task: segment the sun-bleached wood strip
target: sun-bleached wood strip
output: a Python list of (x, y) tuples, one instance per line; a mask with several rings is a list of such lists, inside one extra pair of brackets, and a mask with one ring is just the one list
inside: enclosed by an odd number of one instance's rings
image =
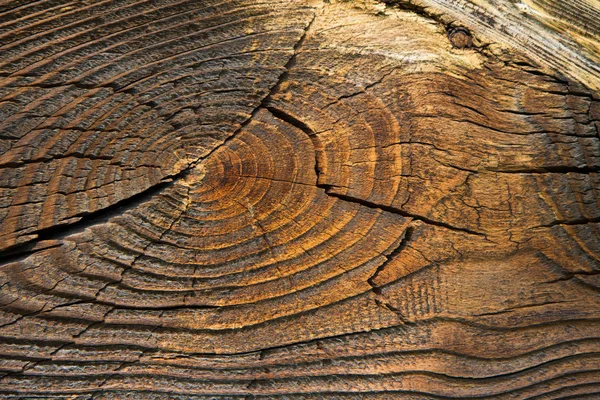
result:
[[(476, 32), (478, 41), (476, 45), (486, 47), (497, 55), (501, 55), (507, 46), (517, 50), (528, 58), (549, 69), (559, 78), (563, 77), (583, 83), (594, 91), (600, 90), (600, 24), (600, 4), (595, 0), (571, 0), (567, 2), (556, 0), (531, 0), (509, 1), (474, 0), (386, 0), (386, 4), (415, 9), (440, 19), (443, 23), (453, 26), (465, 26)], [(511, 54), (504, 59), (510, 63)]]

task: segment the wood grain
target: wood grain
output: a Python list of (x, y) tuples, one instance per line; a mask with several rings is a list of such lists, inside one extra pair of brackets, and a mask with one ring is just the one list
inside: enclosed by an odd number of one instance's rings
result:
[[(533, 47), (497, 37), (501, 56), (480, 47), (485, 28), (453, 26), (413, 5), (357, 1), (114, 1), (0, 1), (0, 397), (92, 399), (333, 398), (413, 399), (422, 398), (563, 399), (600, 397), (600, 96), (585, 63), (564, 66), (532, 55)], [(595, 44), (593, 11), (583, 11), (592, 23), (561, 16), (569, 31), (559, 33), (558, 22), (541, 33), (566, 40), (577, 34)], [(554, 14), (558, 3), (537, 1), (530, 5)]]
[(477, 46), (509, 63), (523, 63), (523, 60), (515, 59), (512, 51), (504, 57), (505, 45), (517, 50), (539, 65), (545, 67), (563, 80), (576, 80), (596, 91), (600, 90), (600, 2), (596, 0), (502, 0), (383, 0), (387, 4), (397, 5), (423, 13), (436, 19), (448, 26), (459, 27), (467, 27), (477, 32)]

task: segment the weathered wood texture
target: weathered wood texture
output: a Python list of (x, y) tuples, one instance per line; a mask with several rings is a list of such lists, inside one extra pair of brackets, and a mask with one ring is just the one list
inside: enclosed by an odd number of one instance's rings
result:
[[(591, 20), (578, 20), (556, 1), (533, 1), (526, 6), (558, 16), (528, 39), (484, 21), (494, 10), (521, 6), (506, 2), (477, 2), (486, 13), (468, 7), (466, 1), (430, 1), (427, 8), (401, 2), (300, 2), (284, 0), (130, 1), (15, 0), (0, 2), (0, 396), (4, 398), (246, 398), (472, 398), (517, 399), (600, 398), (600, 101), (597, 76), (598, 4), (588, 0), (569, 1)], [(553, 40), (582, 58), (568, 66), (552, 50)], [(517, 29), (507, 12), (502, 25)]]
[[(595, 0), (408, 0), (386, 0), (387, 3), (394, 3), (415, 8), (438, 19), (447, 25), (466, 25), (477, 31), (480, 46), (487, 47), (498, 56), (502, 55), (503, 49), (496, 47), (496, 43), (505, 43), (546, 67), (553, 68), (555, 72), (584, 83), (596, 91), (600, 90), (600, 1)], [(508, 54), (508, 61), (514, 54)]]

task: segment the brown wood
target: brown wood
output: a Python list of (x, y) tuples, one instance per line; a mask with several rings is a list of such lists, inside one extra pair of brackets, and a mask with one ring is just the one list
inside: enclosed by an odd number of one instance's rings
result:
[(157, 398), (473, 398), (514, 399), (600, 398), (600, 85), (598, 70), (599, 4), (594, 0), (469, 1), (465, 0), (377, 1), (207, 0), (116, 1), (14, 0), (0, 3), (0, 398), (138, 399)]

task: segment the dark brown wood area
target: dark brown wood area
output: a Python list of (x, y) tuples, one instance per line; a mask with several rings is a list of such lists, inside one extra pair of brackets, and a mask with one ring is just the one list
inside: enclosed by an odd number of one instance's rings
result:
[(269, 398), (328, 399), (599, 399), (600, 390), (600, 7), (596, 0), (472, 0), (375, 1), (209, 0), (0, 0), (0, 399), (238, 399)]

